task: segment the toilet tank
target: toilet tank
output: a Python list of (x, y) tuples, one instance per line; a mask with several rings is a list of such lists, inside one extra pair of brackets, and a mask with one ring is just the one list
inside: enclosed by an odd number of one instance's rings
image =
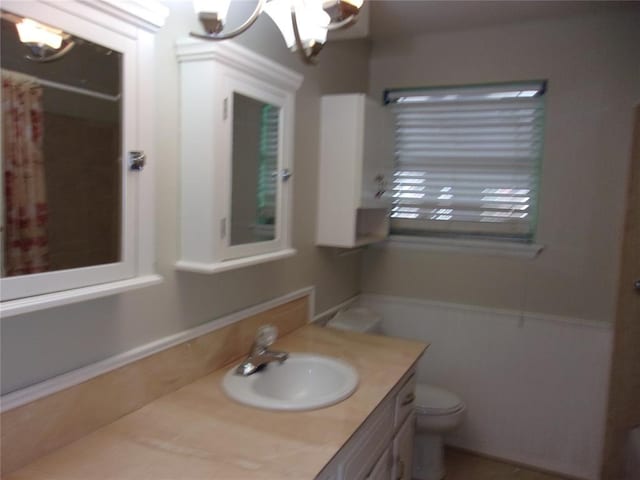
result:
[(382, 316), (364, 307), (352, 307), (338, 312), (327, 324), (328, 327), (344, 330), (355, 331), (365, 333), (381, 333), (381, 328)]

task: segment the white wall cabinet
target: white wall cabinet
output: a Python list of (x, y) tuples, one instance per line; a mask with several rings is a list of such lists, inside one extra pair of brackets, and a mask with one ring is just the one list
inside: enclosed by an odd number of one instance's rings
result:
[(203, 273), (214, 273), (286, 257), (296, 253), (291, 247), (290, 230), (291, 207), (295, 93), (304, 79), (301, 75), (232, 42), (209, 42), (185, 38), (177, 43), (177, 55), (180, 63), (181, 101), (180, 259), (176, 265), (178, 269)]
[(413, 412), (415, 381), (415, 370), (410, 370), (396, 386), (388, 397), (380, 404), (315, 480), (410, 480), (413, 445), (414, 424), (415, 420)]
[(389, 111), (363, 94), (340, 94), (323, 96), (321, 102), (320, 158), (319, 173), (318, 212), (316, 243), (321, 246), (352, 248), (384, 239), (388, 234), (389, 225), (388, 212), (391, 202), (389, 190), (392, 184), (393, 148), (393, 129)]

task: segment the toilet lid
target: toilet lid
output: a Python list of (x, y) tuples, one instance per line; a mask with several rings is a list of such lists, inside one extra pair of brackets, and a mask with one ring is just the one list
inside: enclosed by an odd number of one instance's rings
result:
[(376, 332), (379, 328), (382, 318), (380, 315), (363, 307), (353, 307), (346, 310), (340, 311), (327, 323), (327, 326), (342, 330), (347, 330), (361, 332)]
[(422, 384), (417, 384), (415, 392), (416, 393), (415, 408), (418, 414), (424, 414), (439, 415), (451, 413), (464, 408), (464, 404), (460, 398), (455, 394), (437, 386)]

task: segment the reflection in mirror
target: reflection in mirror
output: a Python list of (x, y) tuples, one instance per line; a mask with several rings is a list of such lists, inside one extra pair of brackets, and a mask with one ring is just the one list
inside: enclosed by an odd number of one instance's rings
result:
[[(2, 276), (6, 277), (112, 263), (121, 260), (122, 176), (122, 84), (122, 54), (83, 39), (66, 34), (62, 47), (73, 46), (54, 58), (56, 46), (38, 47), (38, 42), (22, 43), (16, 27), (23, 19), (3, 10), (1, 24), (2, 126), (2, 166), (3, 176), (2, 215)], [(57, 31), (50, 26), (43, 26), (49, 33)], [(41, 62), (41, 56), (49, 56), (49, 61)]]
[(278, 183), (278, 152), (280, 108), (234, 92), (233, 103), (232, 179), (230, 245), (236, 245), (275, 240), (276, 206)]

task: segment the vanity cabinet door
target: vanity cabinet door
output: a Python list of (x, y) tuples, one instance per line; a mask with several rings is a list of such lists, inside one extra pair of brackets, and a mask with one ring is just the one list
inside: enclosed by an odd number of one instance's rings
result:
[(392, 470), (392, 459), (391, 448), (387, 448), (378, 461), (371, 472), (367, 475), (366, 480), (388, 480), (391, 478)]
[(397, 430), (408, 415), (413, 411), (414, 407), (415, 395), (416, 377), (414, 373), (400, 389), (396, 396), (395, 405), (395, 415), (394, 426)]
[(364, 480), (374, 470), (380, 455), (390, 444), (393, 427), (393, 405), (390, 401), (386, 401), (375, 411), (352, 438), (345, 448), (345, 458), (340, 467), (340, 480)]
[(315, 476), (315, 480), (337, 480), (338, 476), (336, 469), (331, 465), (330, 464), (329, 468), (325, 468), (316, 478)]
[(412, 411), (398, 432), (393, 442), (393, 475), (391, 478), (394, 480), (411, 480), (413, 453), (413, 441), (415, 426), (415, 415)]

